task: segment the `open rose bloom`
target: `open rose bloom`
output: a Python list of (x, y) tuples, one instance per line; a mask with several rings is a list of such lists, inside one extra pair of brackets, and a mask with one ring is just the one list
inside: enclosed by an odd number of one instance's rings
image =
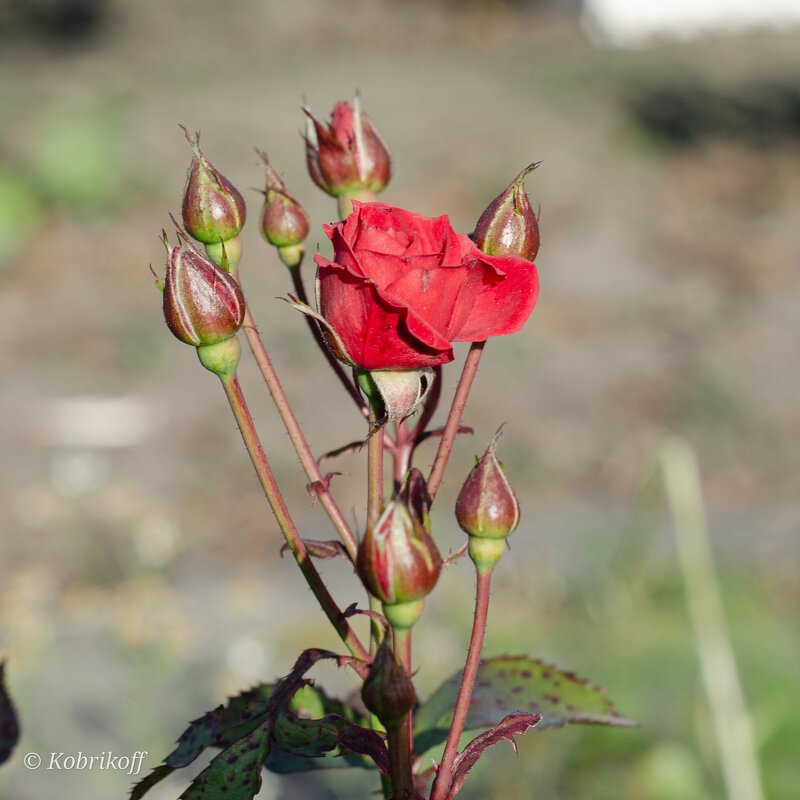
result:
[(481, 252), (468, 236), (453, 231), (447, 216), (432, 219), (381, 203), (353, 203), (354, 211), (345, 221), (324, 227), (335, 248), (332, 260), (316, 254), (318, 269), (318, 303), (329, 347), (339, 360), (365, 370), (419, 369), (453, 361), (452, 341), (473, 342), (518, 331), (526, 321), (538, 298), (538, 276), (534, 263), (514, 255), (491, 257)]

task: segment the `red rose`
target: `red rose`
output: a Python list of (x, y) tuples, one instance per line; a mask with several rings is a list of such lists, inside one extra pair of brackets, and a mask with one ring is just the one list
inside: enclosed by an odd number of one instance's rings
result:
[(343, 222), (324, 227), (334, 246), (333, 261), (317, 254), (319, 313), (337, 340), (327, 337), (336, 356), (364, 370), (415, 369), (453, 361), (452, 341), (482, 341), (490, 337), (514, 333), (522, 327), (537, 301), (539, 286), (535, 264), (516, 255), (493, 257), (483, 254), (467, 236), (453, 231), (447, 216), (431, 219), (381, 203), (362, 204), (354, 201), (354, 212)]

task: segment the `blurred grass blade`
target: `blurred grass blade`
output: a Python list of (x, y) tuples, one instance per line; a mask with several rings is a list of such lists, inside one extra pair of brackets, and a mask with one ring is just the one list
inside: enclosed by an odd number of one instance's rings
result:
[(705, 690), (717, 743), (728, 800), (764, 800), (755, 745), (749, 716), (745, 703), (718, 585), (708, 533), (698, 466), (695, 452), (688, 443), (679, 438), (670, 438), (662, 445), (659, 455), (668, 501), (672, 515), (678, 556)]

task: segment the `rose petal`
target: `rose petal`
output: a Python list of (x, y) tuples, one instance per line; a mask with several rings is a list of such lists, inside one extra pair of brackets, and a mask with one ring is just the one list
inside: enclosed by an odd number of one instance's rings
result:
[(362, 369), (409, 369), (446, 363), (453, 359), (452, 349), (448, 341), (428, 326), (415, 326), (415, 333), (410, 331), (406, 321), (409, 311), (404, 305), (390, 302), (382, 296), (372, 281), (352, 274), (332, 263), (319, 268), (320, 298), (320, 312), (339, 336), (351, 359)]
[(504, 273), (505, 277), (501, 282), (485, 286), (475, 302), (468, 318), (454, 335), (450, 337), (450, 341), (483, 341), (490, 337), (515, 333), (523, 326), (536, 303), (539, 293), (539, 284), (537, 270), (533, 263), (517, 256), (509, 255), (500, 257), (482, 257), (483, 262), (490, 264)]

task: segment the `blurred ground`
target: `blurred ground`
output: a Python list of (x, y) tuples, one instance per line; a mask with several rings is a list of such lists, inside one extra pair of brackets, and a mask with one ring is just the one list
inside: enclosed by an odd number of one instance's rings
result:
[[(540, 303), (522, 334), (489, 344), (465, 419), (477, 436), (459, 441), (439, 502), (437, 531), (445, 549), (461, 542), (447, 511), (474, 455), (505, 420), (502, 455), (522, 502), (524, 520), (497, 583), (486, 652), (530, 652), (605, 684), (622, 711), (644, 723), (640, 731), (576, 730), (524, 738), (518, 763), (498, 748), (478, 770), (464, 797), (609, 798), (720, 798), (723, 791), (653, 456), (665, 434), (682, 434), (697, 448), (735, 648), (754, 720), (768, 798), (796, 797), (800, 644), (798, 631), (800, 371), (797, 312), (800, 301), (800, 33), (770, 33), (616, 52), (589, 45), (572, 15), (522, 6), (302, 0), (295, 2), (73, 2), (69, 18), (51, 22), (52, 2), (0, 6), (0, 364), (4, 377), (0, 401), (0, 650), (25, 731), (13, 761), (0, 769), (0, 798), (123, 798), (131, 778), (119, 774), (28, 772), (19, 761), (26, 751), (149, 751), (148, 770), (166, 754), (185, 723), (242, 686), (284, 673), (304, 646), (337, 646), (287, 560), (278, 560), (277, 536), (220, 391), (164, 326), (148, 263), (161, 270), (160, 232), (177, 209), (190, 154), (177, 123), (202, 131), (206, 154), (242, 190), (263, 180), (254, 146), (265, 150), (319, 227), (335, 210), (306, 177), (299, 130), (303, 98), (320, 117), (356, 89), (394, 152), (395, 176), (383, 199), (428, 215), (449, 213), (456, 229), (469, 231), (483, 208), (526, 163), (544, 161), (528, 180), (530, 198), (541, 205)], [(360, 437), (364, 428), (307, 340), (303, 323), (277, 297), (289, 289), (283, 269), (255, 231), (258, 195), (250, 191), (251, 221), (245, 230), (244, 282), (267, 343), (315, 451), (323, 452)], [(447, 572), (418, 634), (423, 694), (460, 666), (473, 595), (468, 564)], [(286, 494), (304, 531), (327, 537), (328, 525), (303, 491), (299, 469), (249, 363), (242, 376)], [(318, 778), (266, 779), (263, 797), (351, 797), (353, 775), (341, 772), (328, 787)], [(363, 519), (360, 461), (345, 456), (335, 485), (341, 505)], [(342, 606), (361, 599), (343, 566), (325, 565)], [(175, 798), (186, 784), (183, 778), (150, 795), (156, 800)], [(325, 683), (347, 692), (347, 676), (323, 673)], [(458, 376), (455, 365), (446, 379), (445, 399)]]

